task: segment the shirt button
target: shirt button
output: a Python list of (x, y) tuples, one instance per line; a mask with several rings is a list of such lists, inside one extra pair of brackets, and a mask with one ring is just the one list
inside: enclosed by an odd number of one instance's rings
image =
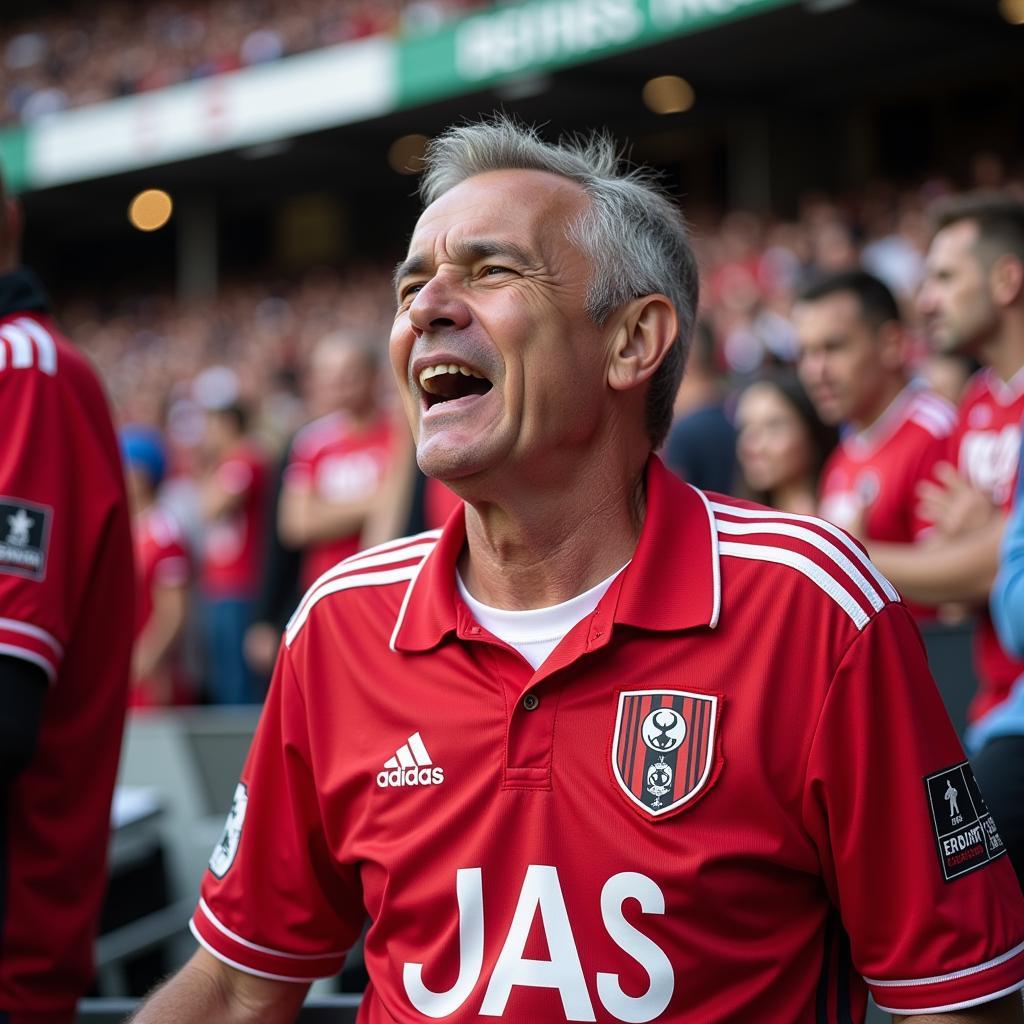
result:
[(540, 700), (535, 694), (531, 693), (523, 697), (522, 704), (523, 708), (527, 711), (533, 711), (539, 706)]

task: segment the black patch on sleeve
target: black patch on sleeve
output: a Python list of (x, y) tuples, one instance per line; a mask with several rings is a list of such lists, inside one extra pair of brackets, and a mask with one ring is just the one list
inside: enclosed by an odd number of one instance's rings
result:
[(0, 572), (21, 576), (38, 581), (45, 579), (52, 512), (51, 508), (10, 497), (0, 497)]
[(994, 821), (982, 796), (969, 762), (965, 761), (924, 778), (941, 870), (947, 883), (987, 865), (1007, 852)]

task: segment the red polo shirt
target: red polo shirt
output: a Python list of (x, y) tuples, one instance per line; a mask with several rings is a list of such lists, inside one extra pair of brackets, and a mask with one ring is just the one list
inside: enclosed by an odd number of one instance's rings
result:
[(457, 511), (443, 530), (381, 546), (350, 560), (306, 595), (289, 626), (267, 706), (191, 926), (201, 944), (232, 965), (263, 976), (300, 980), (335, 973), (369, 913), (366, 960), (372, 982), (359, 1014), (362, 1024), (447, 1020), (720, 1022), (860, 1020), (869, 986), (879, 1003), (898, 1012), (951, 1009), (1024, 985), (1024, 904), (1007, 858), (931, 680), (911, 616), (853, 541), (829, 524), (700, 494), (651, 461), (646, 519), (635, 555), (590, 616), (579, 622), (537, 671), (476, 623), (456, 593), (455, 562), (464, 544), (464, 515)]

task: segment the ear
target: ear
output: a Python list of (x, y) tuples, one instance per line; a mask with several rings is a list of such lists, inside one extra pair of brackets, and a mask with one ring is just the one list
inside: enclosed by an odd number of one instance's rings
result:
[(885, 370), (892, 371), (900, 371), (906, 364), (904, 348), (905, 344), (904, 334), (900, 324), (895, 321), (887, 321), (878, 328), (876, 335), (880, 363)]
[(989, 276), (992, 296), (997, 305), (1004, 307), (1012, 305), (1019, 301), (1024, 291), (1024, 261), (1012, 254), (1007, 253), (997, 259), (992, 266)]
[(608, 372), (608, 384), (615, 390), (626, 391), (646, 383), (656, 371), (678, 335), (678, 319), (674, 307), (664, 295), (653, 294), (632, 301), (619, 313), (618, 324), (614, 332)]

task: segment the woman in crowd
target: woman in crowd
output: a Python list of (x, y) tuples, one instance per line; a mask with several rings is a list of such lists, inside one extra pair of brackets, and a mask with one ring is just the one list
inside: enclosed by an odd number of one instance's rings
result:
[(765, 372), (745, 388), (739, 399), (736, 416), (738, 435), (737, 456), (740, 466), (743, 490), (754, 500), (785, 512), (812, 515), (816, 513), (818, 477), (825, 460), (837, 441), (837, 432), (821, 422), (795, 374), (788, 369), (774, 369)]

